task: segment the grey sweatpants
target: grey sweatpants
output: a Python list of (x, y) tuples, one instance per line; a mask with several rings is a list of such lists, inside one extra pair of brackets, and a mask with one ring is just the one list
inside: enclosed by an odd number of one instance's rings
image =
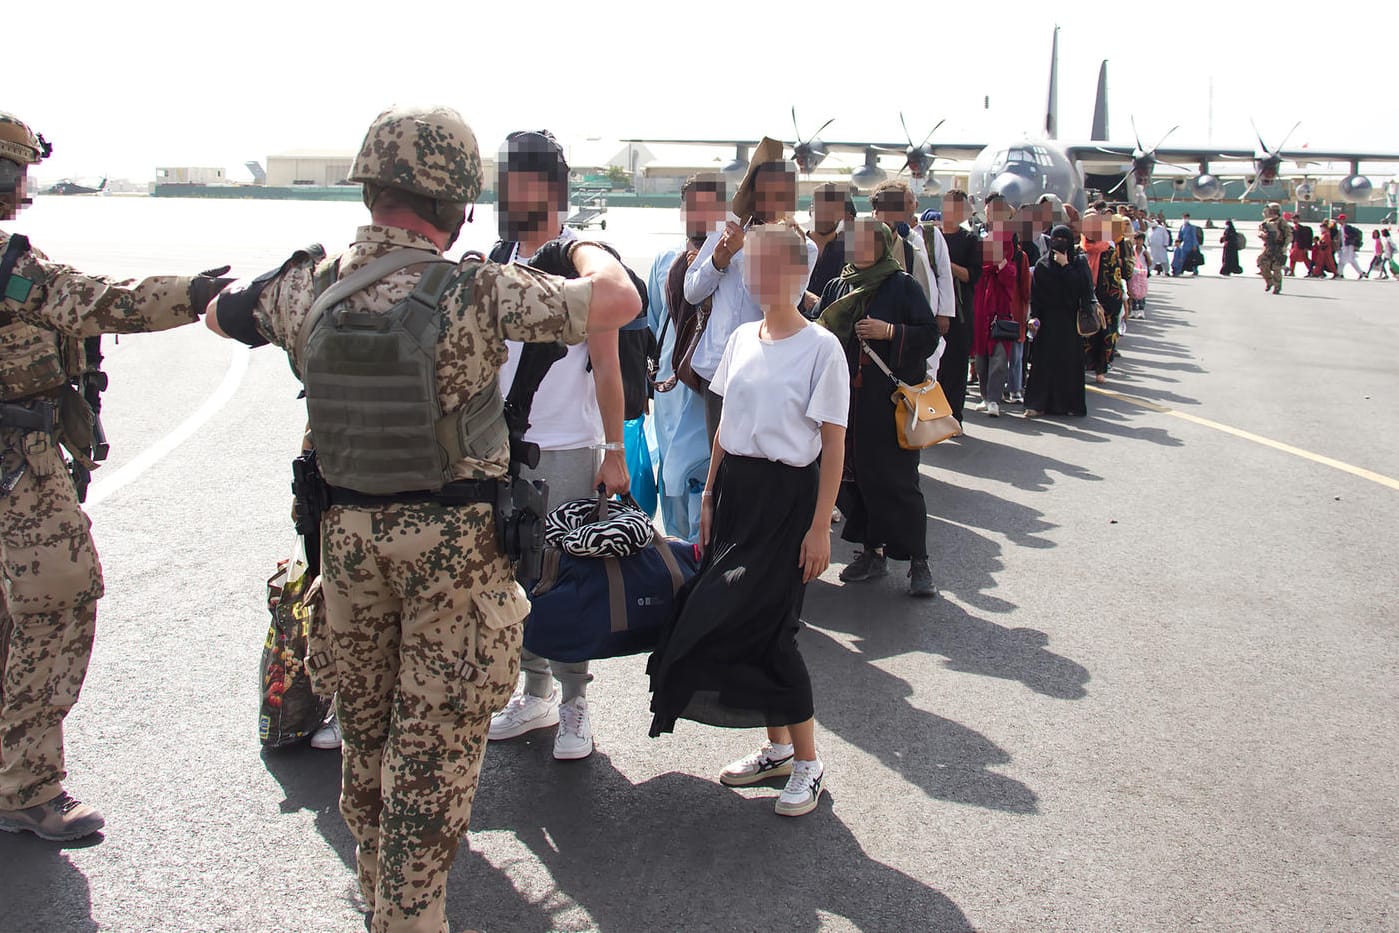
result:
[[(541, 450), (537, 469), (521, 468), (521, 478), (544, 480), (548, 485), (548, 505), (551, 509), (564, 502), (595, 495), (593, 484), (597, 470), (597, 453), (589, 447), (569, 450)], [(592, 676), (589, 672), (589, 662), (567, 662), (551, 661), (522, 648), (521, 663), (525, 692), (532, 696), (546, 698), (552, 693), (552, 679), (559, 680), (563, 703), (584, 695)]]
[(1009, 365), (1005, 349), (1006, 341), (994, 341), (991, 348), (992, 352), (990, 356), (977, 356), (977, 371), (981, 394), (985, 401), (1000, 404), (1006, 387)]

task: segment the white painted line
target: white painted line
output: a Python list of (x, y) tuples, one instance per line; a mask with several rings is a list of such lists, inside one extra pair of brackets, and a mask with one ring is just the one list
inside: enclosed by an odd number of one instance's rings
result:
[(248, 347), (234, 343), (232, 357), (221, 383), (213, 394), (193, 413), (174, 429), (113, 473), (104, 475), (100, 470), (95, 474), (85, 504), (85, 508), (96, 506), (138, 478), (177, 447), (191, 437), (229, 402), (237, 390), (248, 368), (250, 351)]
[(1399, 480), (1382, 474), (1215, 421), (1167, 407), (1153, 402), (1123, 393), (1087, 385), (1088, 390), (1154, 411), (1221, 432), (1347, 473), (1394, 490), (1399, 490)]

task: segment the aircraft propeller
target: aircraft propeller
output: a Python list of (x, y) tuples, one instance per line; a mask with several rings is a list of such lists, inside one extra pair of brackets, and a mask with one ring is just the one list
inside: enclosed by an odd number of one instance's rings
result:
[(827, 155), (827, 150), (825, 146), (819, 139), (820, 134), (832, 123), (834, 118), (829, 119), (813, 134), (804, 140), (801, 135), (797, 122), (794, 105), (791, 109), (792, 119), (796, 141), (793, 147), (793, 160), (802, 172), (808, 174), (814, 170)]
[(1277, 172), (1282, 160), (1281, 153), (1296, 130), (1302, 124), (1300, 120), (1291, 128), (1276, 149), (1270, 148), (1264, 140), (1254, 121), (1250, 117), (1250, 122), (1255, 132), (1260, 148), (1254, 162), (1256, 171), (1255, 177), (1244, 193), (1245, 197), (1265, 184), (1269, 184), (1276, 180)]
[[(1172, 163), (1160, 162), (1155, 153), (1173, 133), (1179, 129), (1179, 125), (1174, 126), (1163, 135), (1154, 146), (1147, 150), (1142, 146), (1140, 134), (1132, 116), (1131, 121), (1136, 145), (1131, 157), (1133, 168), (1111, 189), (1106, 193), (1112, 194), (1125, 186), (1129, 177), (1134, 177), (1139, 187), (1148, 185), (1158, 163), (1176, 168), (1185, 168)], [(1108, 151), (1099, 147), (1104, 153)]]
[(921, 178), (932, 165), (936, 158), (935, 151), (928, 147), (928, 143), (936, 131), (945, 123), (945, 119), (938, 121), (919, 144), (915, 145), (912, 140), (904, 115), (900, 111), (899, 116), (901, 125), (908, 141), (908, 148), (905, 152), (905, 161), (900, 170), (900, 174), (908, 170), (913, 176)]

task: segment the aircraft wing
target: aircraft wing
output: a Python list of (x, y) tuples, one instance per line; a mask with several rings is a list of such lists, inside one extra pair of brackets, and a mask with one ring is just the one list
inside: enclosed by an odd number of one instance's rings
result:
[[(901, 155), (907, 151), (908, 142), (874, 142), (828, 141), (821, 138), (820, 143), (829, 151), (861, 153), (871, 148), (892, 155)], [(668, 139), (637, 138), (619, 140), (623, 143), (670, 145), (690, 145), (720, 147), (746, 146), (755, 148), (760, 140), (746, 139)], [(939, 158), (955, 160), (972, 160), (985, 148), (985, 143), (951, 143), (931, 142), (925, 147)], [(790, 150), (794, 144), (788, 140), (783, 143)]]
[(695, 145), (721, 147), (743, 146), (756, 147), (761, 140), (749, 139), (670, 139), (648, 138), (625, 138), (618, 141), (626, 143), (672, 145)]
[[(1257, 148), (1196, 147), (1162, 146), (1155, 149), (1155, 155), (1160, 161), (1193, 163), (1221, 161), (1253, 161), (1261, 156)], [(1284, 161), (1295, 163), (1310, 162), (1399, 162), (1399, 152), (1366, 152), (1302, 148), (1283, 150), (1277, 153)], [(1136, 147), (1100, 142), (1066, 144), (1064, 151), (1077, 161), (1091, 161), (1102, 156), (1131, 159)]]

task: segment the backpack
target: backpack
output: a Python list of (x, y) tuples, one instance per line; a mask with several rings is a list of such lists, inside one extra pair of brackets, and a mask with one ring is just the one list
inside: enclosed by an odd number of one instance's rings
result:
[[(652, 395), (650, 377), (651, 367), (658, 356), (658, 346), (655, 335), (649, 328), (647, 313), (649, 301), (646, 283), (626, 263), (622, 264), (641, 299), (641, 311), (635, 318), (618, 330), (619, 357), (624, 396), (624, 421), (641, 417), (646, 411), (647, 401)], [(541, 262), (529, 261), (530, 268), (567, 278), (578, 278), (578, 272), (564, 250), (543, 250), (545, 257)], [(489, 258), (496, 262), (508, 262), (515, 253), (516, 242), (500, 241), (491, 251)], [(609, 245), (595, 241), (585, 241), (607, 251), (621, 263), (621, 256)]]
[(1344, 229), (1344, 242), (1347, 247), (1359, 249), (1363, 247), (1363, 234), (1357, 227), (1347, 224)]

